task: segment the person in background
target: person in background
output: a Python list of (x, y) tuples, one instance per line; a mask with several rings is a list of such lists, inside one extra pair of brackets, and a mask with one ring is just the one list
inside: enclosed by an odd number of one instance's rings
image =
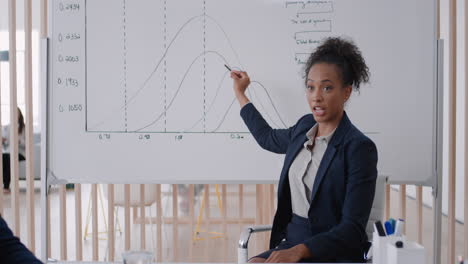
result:
[[(10, 183), (11, 179), (10, 170), (11, 172), (10, 163), (10, 149), (11, 145), (10, 138), (10, 126), (8, 125), (3, 127), (2, 136), (3, 153), (2, 157), (3, 167), (3, 175), (4, 193), (10, 193)], [(18, 146), (19, 160), (21, 161), (25, 160), (25, 125), (24, 118), (20, 109), (18, 107)]]
[(17, 237), (15, 237), (5, 221), (0, 214), (0, 263), (31, 264), (41, 264), (42, 262), (37, 259), (20, 241)]
[[(184, 214), (186, 215), (189, 213), (190, 209), (190, 198), (191, 200), (189, 188), (190, 190), (190, 185), (188, 184), (178, 184), (178, 194), (183, 197), (179, 200), (180, 204), (179, 207)], [(201, 184), (195, 184), (194, 187), (194, 191), (193, 196), (194, 204), (196, 204), (200, 198), (199, 194), (203, 191), (205, 185)], [(202, 200), (204, 198), (202, 197), (201, 197)]]

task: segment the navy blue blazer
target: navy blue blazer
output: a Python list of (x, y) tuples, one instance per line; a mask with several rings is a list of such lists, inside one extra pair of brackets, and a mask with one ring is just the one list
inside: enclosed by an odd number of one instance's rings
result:
[(17, 237), (15, 237), (2, 217), (0, 215), (0, 263), (6, 263), (29, 264), (38, 264), (42, 263), (21, 243)]
[[(375, 144), (352, 124), (345, 113), (329, 143), (318, 169), (311, 194), (311, 202), (308, 215), (311, 230), (314, 235), (303, 242), (308, 248), (313, 256), (312, 261), (335, 262), (363, 262), (363, 256), (368, 244), (368, 240), (365, 230), (373, 203), (377, 173), (377, 150)], [(285, 238), (286, 228), (292, 217), (291, 199), (288, 174), (291, 164), (307, 140), (306, 134), (316, 122), (312, 114), (305, 115), (293, 126), (288, 129), (272, 129), (251, 102), (241, 109), (241, 116), (260, 147), (275, 153), (286, 154), (278, 185), (278, 199), (277, 210), (274, 218), (270, 242), (270, 248), (274, 248)]]

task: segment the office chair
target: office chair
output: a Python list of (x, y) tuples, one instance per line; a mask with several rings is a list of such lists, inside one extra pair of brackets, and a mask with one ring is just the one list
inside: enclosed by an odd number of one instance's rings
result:
[[(154, 248), (155, 243), (154, 232), (152, 229), (153, 225), (152, 221), (153, 217), (151, 207), (156, 201), (156, 189), (154, 184), (144, 184), (144, 191), (145, 191), (143, 203), (145, 207), (149, 207), (149, 216), (151, 228), (151, 241), (152, 245), (151, 248)], [(125, 207), (125, 184), (114, 184), (114, 207), (116, 207), (115, 214), (116, 229), (119, 227), (120, 223), (118, 215), (119, 207)], [(129, 204), (131, 208), (137, 208), (141, 207), (140, 188), (140, 184), (130, 184), (130, 191)], [(107, 258), (109, 248), (109, 244), (107, 244), (105, 252), (105, 261)], [(108, 198), (108, 192), (107, 188), (103, 188), (106, 199)], [(144, 225), (145, 223), (145, 219), (141, 219), (141, 224)]]
[[(366, 232), (369, 239), (373, 238), (372, 237), (373, 231), (373, 223), (378, 220), (382, 221), (384, 213), (384, 207), (385, 187), (388, 180), (388, 176), (378, 176), (376, 182), (376, 186), (375, 195), (371, 211), (368, 222), (366, 226)], [(263, 225), (259, 226), (254, 226), (248, 227), (241, 232), (240, 238), (238, 244), (238, 264), (242, 264), (248, 262), (248, 246), (249, 240), (252, 234), (255, 233), (270, 231), (273, 227), (270, 225)], [(370, 249), (369, 247), (368, 253)]]

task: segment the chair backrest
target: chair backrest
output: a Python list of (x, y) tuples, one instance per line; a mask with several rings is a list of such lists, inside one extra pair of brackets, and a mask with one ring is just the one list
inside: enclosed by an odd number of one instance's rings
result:
[(372, 235), (374, 231), (373, 224), (378, 220), (382, 221), (384, 217), (385, 199), (385, 188), (388, 178), (387, 176), (378, 176), (377, 179), (374, 199), (370, 215), (366, 228), (366, 233), (368, 237), (369, 240), (372, 240)]

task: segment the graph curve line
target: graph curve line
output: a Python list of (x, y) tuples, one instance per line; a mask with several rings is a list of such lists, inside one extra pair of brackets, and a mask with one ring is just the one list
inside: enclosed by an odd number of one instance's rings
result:
[[(193, 60), (188, 68), (185, 73), (178, 87), (174, 96), (173, 96), (166, 109), (166, 112), (170, 109), (176, 98), (181, 89), (184, 82), (188, 74), (195, 63), (198, 60), (204, 55), (207, 54), (214, 54), (220, 57), (224, 62), (224, 63), (228, 63), (228, 62), (225, 57), (220, 54), (219, 52), (210, 50), (201, 53)], [(147, 128), (148, 127), (153, 125), (159, 121), (164, 114), (164, 110), (157, 118), (150, 123), (134, 131), (134, 132), (138, 132)]]
[(231, 103), (228, 108), (220, 122), (220, 124), (211, 132), (217, 132), (218, 130), (222, 125), (224, 123), (227, 116), (227, 115), (231, 109), (236, 99), (235, 97), (231, 102)]
[(283, 120), (272, 99), (265, 86), (261, 83), (257, 81), (251, 81), (251, 84), (255, 84), (254, 83), (259, 85), (263, 88), (269, 99), (278, 117), (285, 128), (287, 128), (287, 126)]
[(204, 17), (206, 17), (213, 21), (223, 33), (229, 44), (231, 49), (242, 68), (242, 64), (240, 60), (237, 52), (234, 48), (232, 42), (224, 29), (221, 25), (217, 20), (210, 16), (205, 14), (200, 15), (194, 16), (188, 19), (179, 29), (169, 43), (169, 44), (163, 54), (154, 68), (137, 91), (132, 94), (127, 100), (126, 104), (125, 104), (115, 111), (112, 111), (111, 114), (98, 123), (91, 126), (90, 127), (91, 130), (99, 127), (110, 119), (114, 116), (115, 112), (123, 109), (131, 103), (146, 86), (153, 77), (156, 72), (159, 68), (162, 62), (166, 57), (168, 52), (172, 45), (186, 26), (187, 26), (195, 20)]
[(218, 85), (215, 95), (208, 108), (208, 109), (204, 115), (189, 128), (183, 131), (185, 133), (189, 132), (195, 127), (202, 121), (204, 117), (207, 117), (208, 113), (210, 113), (211, 110), (216, 100), (223, 83), (229, 71), (226, 71), (221, 79), (221, 80)]

